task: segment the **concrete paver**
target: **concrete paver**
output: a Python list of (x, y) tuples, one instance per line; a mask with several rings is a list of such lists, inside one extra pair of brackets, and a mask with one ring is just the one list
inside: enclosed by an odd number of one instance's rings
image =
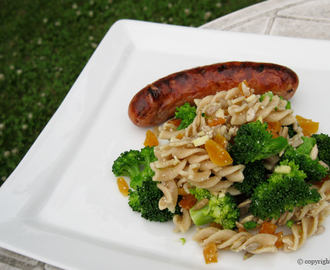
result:
[(200, 28), (250, 33), (296, 37), (302, 38), (323, 39), (330, 40), (330, 0), (269, 0), (240, 10), (205, 24)]

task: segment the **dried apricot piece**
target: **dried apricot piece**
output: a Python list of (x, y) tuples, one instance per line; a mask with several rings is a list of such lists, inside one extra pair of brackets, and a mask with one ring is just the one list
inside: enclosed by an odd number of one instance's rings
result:
[(185, 195), (181, 198), (183, 199), (178, 203), (180, 207), (188, 210), (190, 209), (196, 204), (197, 200), (194, 195), (188, 194), (189, 195)]
[(218, 253), (216, 245), (214, 242), (210, 242), (212, 243), (208, 243), (203, 249), (203, 254), (205, 259), (205, 263), (208, 264), (213, 263), (217, 263), (218, 261)]
[(281, 125), (278, 121), (276, 122), (267, 122), (268, 126), (267, 130), (273, 135), (273, 138), (275, 138), (279, 136), (279, 133), (281, 129)]
[(314, 120), (304, 118), (304, 117), (297, 115), (296, 114), (296, 118), (300, 127), (304, 130), (303, 131), (304, 136), (306, 136), (310, 137), (312, 133), (313, 134), (317, 133), (317, 132), (319, 128), (319, 123), (317, 122), (312, 121)]
[(211, 161), (215, 164), (219, 166), (225, 166), (230, 165), (233, 161), (233, 160), (227, 150), (219, 144), (212, 140), (208, 140), (205, 144), (205, 147), (210, 157)]
[(181, 124), (181, 119), (173, 119), (168, 122), (169, 123), (170, 123), (177, 127)]
[(276, 248), (281, 249), (279, 248), (283, 248), (283, 242), (282, 240), (283, 236), (283, 232), (281, 231), (277, 233), (274, 233), (274, 235), (278, 237), (278, 239), (275, 244)]
[(119, 190), (123, 196), (128, 196), (129, 191), (129, 187), (127, 183), (123, 177), (119, 177), (118, 179), (117, 177), (117, 185), (119, 189)]
[(243, 96), (248, 97), (252, 94), (252, 92), (248, 85), (247, 81), (245, 80), (239, 84), (238, 87), (239, 90)]
[(149, 146), (150, 147), (159, 145), (159, 142), (156, 136), (151, 130), (147, 130), (146, 134), (146, 138), (144, 144), (145, 147)]
[(221, 117), (220, 118), (216, 117), (214, 117), (207, 120), (207, 125), (211, 127), (218, 126), (216, 125), (224, 124), (226, 122), (225, 118)]
[(276, 229), (277, 225), (267, 222), (263, 223), (259, 231), (259, 233), (274, 234)]
[(176, 138), (181, 140), (183, 137), (184, 137), (182, 133), (179, 133), (176, 137)]
[(227, 143), (227, 142), (226, 138), (219, 134), (218, 134), (213, 138), (213, 142), (214, 141), (220, 145), (225, 148), (225, 147)]

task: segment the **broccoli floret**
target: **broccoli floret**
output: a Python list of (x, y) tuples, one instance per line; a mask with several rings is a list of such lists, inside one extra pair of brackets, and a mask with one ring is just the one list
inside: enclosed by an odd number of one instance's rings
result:
[(187, 128), (193, 121), (196, 116), (196, 107), (192, 106), (188, 103), (185, 103), (185, 104), (181, 106), (176, 108), (175, 117), (177, 119), (181, 119), (181, 123), (180, 124), (177, 128), (177, 130), (181, 130)]
[(199, 201), (205, 198), (208, 199), (210, 199), (213, 195), (208, 190), (203, 188), (199, 188), (195, 186), (196, 187), (194, 187), (189, 190), (190, 192), (190, 194), (194, 195), (197, 200), (198, 201)]
[(319, 134), (314, 134), (313, 133), (312, 138), (316, 139), (316, 143), (318, 148), (318, 158), (324, 162), (328, 165), (330, 165), (330, 137), (328, 134), (324, 134), (323, 133)]
[(141, 174), (143, 179), (147, 179), (154, 176), (154, 171), (151, 169), (150, 164), (151, 163), (157, 161), (157, 159), (154, 154), (154, 147), (147, 147), (149, 146), (142, 148), (140, 152), (140, 162), (142, 166), (143, 169)]
[(264, 166), (262, 160), (256, 160), (256, 161), (246, 164), (244, 169), (243, 172), (244, 177), (243, 182), (236, 182), (234, 183), (234, 187), (240, 191), (242, 193), (248, 196), (249, 197), (251, 196), (255, 188), (260, 184), (266, 181), (267, 181), (266, 175), (267, 171)]
[(281, 158), (283, 160), (292, 160), (305, 172), (307, 176), (306, 181), (321, 181), (327, 174), (327, 169), (319, 163), (318, 159), (312, 160), (310, 153), (312, 149), (316, 143), (316, 138), (302, 137), (303, 143), (295, 149), (290, 145), (285, 151), (285, 152)]
[(127, 176), (131, 177), (128, 203), (133, 211), (140, 212), (142, 217), (150, 221), (154, 221), (165, 222), (171, 220), (175, 214), (180, 214), (180, 208), (177, 204), (174, 214), (167, 209), (160, 210), (158, 205), (159, 201), (163, 196), (163, 192), (157, 187), (157, 183), (152, 180), (154, 173), (150, 166), (151, 163), (157, 160), (154, 154), (154, 147), (146, 146), (139, 151), (137, 150), (131, 150), (123, 153), (113, 162), (112, 170), (115, 176)]
[[(276, 166), (274, 173), (269, 177), (268, 182), (257, 186), (251, 198), (251, 203), (249, 210), (253, 215), (264, 220), (268, 218), (272, 219), (276, 219), (280, 217), (280, 215), (286, 211), (292, 211), (294, 207), (298, 207), (306, 205), (310, 203), (315, 203), (319, 201), (321, 197), (317, 190), (310, 188), (310, 184), (305, 183), (306, 174), (301, 170), (299, 170), (299, 166), (292, 161), (285, 160), (280, 162), (280, 165)], [(276, 171), (286, 171), (284, 174)]]
[(257, 224), (258, 226), (257, 222), (253, 221), (246, 221), (248, 222), (244, 223), (244, 228), (247, 230), (251, 230), (257, 228)]
[(288, 134), (290, 138), (294, 137), (297, 133), (293, 128), (293, 124), (290, 125), (286, 127), (288, 127)]
[(163, 192), (157, 187), (157, 183), (150, 178), (142, 181), (141, 185), (137, 186), (136, 190), (129, 189), (129, 205), (133, 211), (140, 212), (142, 217), (147, 220), (151, 221), (166, 222), (172, 219), (175, 214), (180, 214), (180, 209), (178, 204), (176, 208), (175, 213), (170, 212), (168, 209), (160, 210), (158, 204), (159, 200), (163, 197)]
[(305, 137), (301, 137), (301, 138), (303, 141), (304, 142), (295, 149), (295, 150), (297, 154), (305, 154), (309, 155), (316, 143), (316, 140), (313, 138)]
[(280, 136), (274, 139), (267, 129), (268, 125), (266, 122), (262, 124), (259, 120), (257, 121), (244, 124), (238, 129), (237, 134), (234, 139), (234, 145), (230, 145), (229, 152), (230, 154), (236, 164), (245, 164), (270, 157), (277, 154), (283, 150), (288, 146), (288, 141), (284, 137)]
[[(289, 101), (287, 101), (287, 103), (285, 107), (285, 109), (291, 109), (291, 102)], [(285, 98), (281, 97), (279, 98), (283, 99)]]
[[(274, 96), (274, 95), (272, 91), (268, 91), (270, 92), (267, 92), (262, 95), (261, 96), (259, 100), (260, 100), (261, 103), (267, 95), (268, 97), (269, 95), (269, 101), (272, 101), (272, 99)], [(291, 105), (290, 101), (287, 101), (287, 103), (285, 109), (291, 109)], [(282, 100), (283, 100), (285, 99), (281, 96), (278, 97)], [(274, 109), (277, 110), (277, 107)]]
[(142, 181), (150, 177), (154, 177), (154, 173), (150, 167), (150, 163), (155, 161), (158, 159), (154, 155), (154, 147), (148, 146), (140, 150), (131, 150), (123, 152), (114, 162), (112, 167), (112, 171), (116, 177), (123, 176), (129, 176), (131, 180), (130, 183), (130, 187), (134, 189), (141, 185)]
[(268, 97), (269, 95), (269, 101), (271, 101), (274, 96), (273, 92), (271, 91), (265, 93), (262, 95), (261, 95), (259, 100), (260, 100), (261, 103), (267, 95)]
[(183, 246), (186, 242), (186, 239), (184, 238), (180, 238), (180, 242), (182, 243)]
[(129, 191), (128, 195), (129, 199), (128, 203), (129, 205), (132, 209), (134, 211), (140, 212), (141, 210), (141, 208), (139, 196), (138, 192), (135, 190), (129, 189)]
[(140, 183), (142, 180), (140, 164), (141, 166), (141, 160), (140, 151), (136, 150), (130, 150), (122, 153), (120, 155), (114, 162), (112, 167), (112, 171), (116, 177), (123, 176), (127, 176), (131, 179), (131, 183)]
[(235, 198), (228, 193), (224, 194), (220, 194), (223, 196), (215, 196), (208, 192), (205, 192), (209, 201), (207, 205), (202, 208), (198, 210), (194, 210), (193, 208), (189, 210), (193, 223), (198, 226), (201, 226), (208, 223), (214, 222), (219, 224), (225, 229), (234, 229), (236, 226), (236, 221), (238, 221), (240, 214), (240, 212), (237, 206)]
[(290, 228), (291, 228), (294, 223), (294, 221), (293, 220), (289, 220), (286, 222), (286, 226)]

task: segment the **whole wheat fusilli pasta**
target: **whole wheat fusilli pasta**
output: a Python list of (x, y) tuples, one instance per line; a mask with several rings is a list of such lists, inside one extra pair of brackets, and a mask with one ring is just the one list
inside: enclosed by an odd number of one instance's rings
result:
[[(272, 133), (273, 136), (281, 136), (287, 139), (289, 145), (295, 148), (302, 144), (304, 135), (303, 130), (299, 125), (293, 110), (288, 105), (287, 101), (278, 96), (266, 95), (262, 97), (258, 95), (243, 82), (238, 87), (199, 99), (195, 99), (196, 111), (196, 116), (191, 124), (183, 130), (178, 130), (172, 118), (157, 129), (158, 138), (168, 142), (155, 147), (154, 151), (157, 161), (151, 163), (151, 167), (155, 174), (153, 178), (164, 195), (159, 202), (159, 209), (168, 209), (173, 213), (181, 195), (188, 195), (193, 187), (205, 189), (214, 195), (229, 193), (234, 196), (241, 195), (240, 191), (235, 187), (235, 183), (244, 181), (244, 171), (246, 165), (233, 163), (220, 166), (213, 161), (205, 146), (207, 140), (213, 140), (218, 136), (224, 138), (222, 146), (226, 151), (242, 124), (258, 121), (278, 125), (277, 133)], [(321, 201), (300, 207), (296, 207), (291, 211), (283, 212), (279, 218), (262, 220), (258, 217), (249, 214), (250, 198), (248, 198), (238, 206), (241, 211), (240, 220), (236, 222), (237, 229), (233, 230), (213, 227), (199, 228), (193, 239), (202, 246), (212, 243), (216, 244), (217, 249), (223, 249), (237, 252), (244, 251), (253, 254), (269, 252), (276, 252), (281, 247), (285, 252), (294, 251), (302, 247), (309, 237), (322, 233), (324, 220), (330, 213), (330, 181), (325, 181), (322, 185), (314, 186), (321, 195)], [(189, 210), (182, 207), (182, 214), (174, 216), (175, 231), (185, 233), (193, 224)], [(257, 230), (266, 223), (278, 226), (286, 225), (289, 221), (294, 223), (291, 227), (291, 233), (282, 237), (273, 233), (258, 233)], [(283, 151), (263, 160), (263, 165), (268, 172), (272, 173), (280, 162)], [(255, 230), (247, 231), (245, 225), (249, 222), (256, 222)], [(318, 153), (317, 144), (310, 153), (312, 159), (317, 159)], [(208, 204), (208, 198), (199, 202), (196, 206), (203, 207)], [(289, 126), (296, 133), (290, 137)], [(323, 166), (330, 168), (325, 162), (320, 161)]]

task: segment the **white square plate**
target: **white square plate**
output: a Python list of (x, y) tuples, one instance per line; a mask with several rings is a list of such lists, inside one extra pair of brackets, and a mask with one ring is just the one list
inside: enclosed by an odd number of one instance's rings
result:
[[(300, 87), (291, 101), (296, 113), (320, 122), (320, 132), (330, 133), (328, 98), (330, 70), (329, 41), (276, 37), (216, 31), (126, 20), (116, 22), (106, 35), (57, 111), (25, 157), (0, 190), (0, 246), (66, 269), (169, 269), (265, 269), (282, 269), (284, 264), (289, 269), (304, 269), (309, 264), (298, 265), (296, 260), (326, 259), (328, 255), (329, 229), (321, 236), (311, 237), (299, 251), (290, 254), (280, 251), (275, 254), (260, 254), (243, 262), (243, 254), (226, 251), (220, 251), (218, 264), (205, 265), (201, 248), (190, 239), (195, 232), (194, 228), (185, 234), (171, 232), (174, 226), (171, 222), (163, 224), (146, 221), (128, 207), (127, 199), (119, 193), (114, 176), (111, 171), (113, 161), (125, 150), (142, 148), (146, 129), (135, 127), (127, 117), (128, 104), (135, 93), (148, 84), (170, 73), (197, 66), (228, 61), (255, 61), (272, 62), (292, 68), (300, 76)], [(178, 240), (182, 237), (186, 238), (186, 244), (182, 245)], [(326, 220), (325, 227), (330, 228), (330, 222)]]

